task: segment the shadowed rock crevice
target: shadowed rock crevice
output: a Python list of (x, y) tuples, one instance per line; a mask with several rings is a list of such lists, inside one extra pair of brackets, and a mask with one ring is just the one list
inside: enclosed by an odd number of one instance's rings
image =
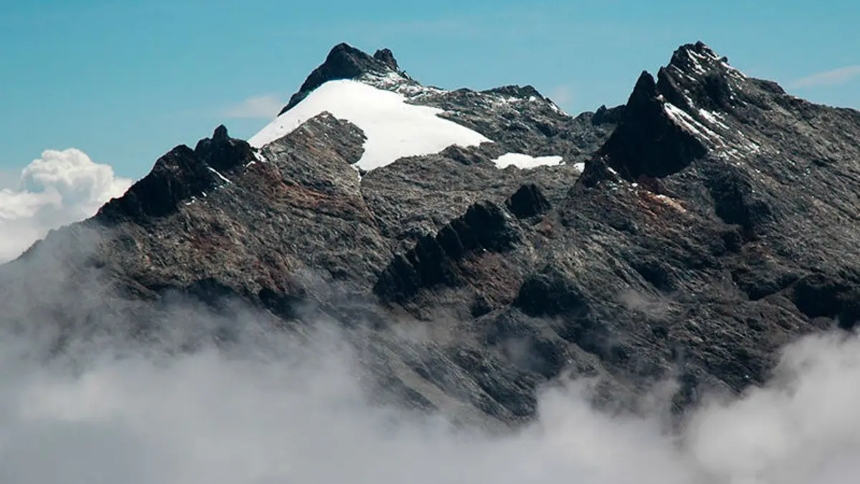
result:
[(728, 224), (740, 225), (747, 236), (752, 237), (764, 224), (774, 221), (774, 215), (766, 202), (755, 194), (752, 184), (740, 175), (731, 171), (727, 170), (722, 172), (714, 173), (714, 177), (707, 181), (709, 191), (714, 201), (716, 214)]
[(552, 267), (546, 267), (543, 271), (529, 276), (522, 285), (513, 306), (518, 308), (528, 315), (535, 317), (548, 316), (553, 317), (561, 315), (576, 316), (581, 316), (588, 313), (590, 308), (582, 292), (560, 271)]
[(810, 318), (818, 318), (822, 317), (837, 320), (840, 327), (847, 329), (853, 329), (860, 319), (860, 287), (843, 280), (822, 274), (813, 274), (798, 281), (793, 290), (792, 299), (797, 308), (805, 315)]

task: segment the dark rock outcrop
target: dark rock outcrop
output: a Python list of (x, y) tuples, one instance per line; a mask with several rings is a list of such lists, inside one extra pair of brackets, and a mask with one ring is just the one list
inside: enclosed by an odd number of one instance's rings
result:
[(419, 239), (414, 248), (401, 255), (396, 256), (389, 267), (383, 272), (375, 286), (375, 291), (383, 300), (393, 302), (403, 302), (421, 289), (433, 287), (440, 284), (455, 285), (461, 282), (459, 261), (471, 254), (486, 252), (500, 253), (513, 249), (521, 237), (513, 224), (512, 217), (497, 205), (491, 202), (481, 202), (470, 206), (464, 215), (453, 220), (434, 236), (425, 236)]
[(390, 49), (385, 48), (383, 49), (377, 50), (374, 54), (373, 58), (385, 64), (386, 66), (394, 71), (399, 71), (399, 67), (393, 53)]
[(243, 166), (254, 159), (253, 150), (246, 141), (229, 137), (226, 126), (220, 125), (215, 131), (212, 138), (200, 140), (194, 150), (198, 157), (208, 166), (221, 173), (228, 173)]
[(222, 125), (215, 130), (212, 138), (200, 140), (194, 150), (184, 145), (178, 146), (158, 160), (150, 173), (131, 187), (123, 197), (112, 200), (100, 209), (96, 217), (100, 221), (111, 224), (119, 222), (126, 218), (145, 224), (150, 217), (163, 217), (177, 212), (181, 203), (190, 201), (195, 197), (205, 196), (208, 192), (229, 181), (223, 174), (240, 169), (254, 159), (252, 148), (245, 141), (229, 137), (226, 127)]
[(552, 208), (550, 203), (543, 194), (538, 186), (534, 184), (525, 184), (506, 201), (506, 205), (509, 211), (519, 218), (527, 218), (539, 215), (548, 211)]
[(641, 176), (661, 178), (683, 170), (695, 159), (704, 156), (707, 148), (697, 139), (672, 120), (666, 112), (654, 79), (649, 73), (643, 72), (636, 84), (614, 133), (598, 153), (609, 158), (611, 166), (629, 181), (637, 181)]
[(583, 296), (566, 277), (561, 271), (549, 265), (541, 272), (530, 276), (522, 285), (513, 305), (532, 317), (548, 316), (552, 317), (564, 314), (572, 315), (589, 311)]
[(372, 73), (380, 75), (384, 75), (389, 72), (398, 72), (397, 62), (390, 50), (386, 49), (378, 51), (372, 56), (346, 43), (340, 43), (330, 51), (324, 63), (315, 69), (311, 73), (301, 86), (298, 92), (292, 95), (288, 103), (278, 114), (282, 114), (303, 100), (311, 92), (326, 82), (334, 80), (355, 79), (365, 74)]
[(150, 173), (132, 186), (124, 196), (109, 202), (98, 211), (97, 219), (106, 222), (117, 222), (126, 217), (145, 224), (150, 217), (163, 217), (176, 212), (180, 204), (215, 187), (218, 182), (217, 178), (195, 152), (186, 146), (182, 145), (175, 148), (158, 160)]

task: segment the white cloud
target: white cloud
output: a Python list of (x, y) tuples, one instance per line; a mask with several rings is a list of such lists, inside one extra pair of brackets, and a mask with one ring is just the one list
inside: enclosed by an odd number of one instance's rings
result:
[(851, 65), (811, 75), (791, 82), (790, 86), (794, 88), (804, 88), (826, 86), (844, 85), (852, 81), (860, 76), (860, 65)]
[(10, 188), (0, 188), (0, 232), (3, 236), (0, 240), (0, 263), (18, 256), (34, 242), (43, 237), (51, 229), (87, 218), (95, 213), (100, 206), (111, 198), (121, 196), (131, 184), (131, 180), (116, 177), (111, 166), (95, 163), (82, 151), (72, 148), (61, 151), (51, 150), (44, 151), (41, 158), (35, 160), (22, 170), (16, 187)]
[(213, 348), (172, 356), (130, 351), (119, 359), (109, 349), (123, 346), (105, 341), (81, 345), (50, 365), (35, 361), (34, 342), (18, 336), (0, 338), (0, 482), (11, 484), (89, 483), (168, 484), (251, 484), (348, 482), (352, 484), (513, 484), (522, 482), (612, 484), (842, 484), (856, 481), (860, 473), (860, 387), (860, 343), (857, 338), (811, 337), (789, 348), (774, 382), (739, 399), (705, 406), (693, 415), (685, 431), (670, 433), (659, 415), (633, 416), (598, 412), (588, 402), (588, 382), (576, 382), (541, 393), (538, 421), (510, 433), (493, 435), (476, 430), (456, 430), (440, 416), (422, 416), (371, 402), (360, 361), (334, 336), (309, 335), (300, 342), (283, 335), (253, 332), (258, 340), (223, 352)]
[(787, 348), (776, 376), (768, 387), (751, 392), (742, 399), (726, 403), (715, 403), (701, 410), (692, 424), (688, 437), (693, 456), (710, 474), (749, 483), (822, 484), (838, 484), (857, 481), (860, 476), (860, 419), (856, 411), (860, 403), (860, 388), (856, 383), (860, 377), (860, 339), (856, 336), (831, 334), (806, 338)]
[(230, 107), (224, 111), (224, 116), (228, 118), (274, 119), (285, 105), (287, 101), (283, 101), (280, 97), (273, 95), (263, 95), (251, 97), (236, 105)]

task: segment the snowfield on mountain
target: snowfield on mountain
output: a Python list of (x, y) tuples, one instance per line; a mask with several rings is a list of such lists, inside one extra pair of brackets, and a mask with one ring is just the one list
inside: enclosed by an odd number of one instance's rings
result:
[(539, 166), (554, 166), (560, 164), (564, 159), (559, 156), (548, 156), (534, 157), (520, 153), (507, 153), (493, 160), (493, 161), (499, 168), (503, 169), (509, 166), (514, 166), (518, 168), (525, 169), (535, 168)]
[(367, 171), (387, 165), (403, 157), (424, 155), (436, 153), (452, 145), (467, 147), (491, 141), (479, 133), (440, 117), (441, 109), (405, 103), (407, 98), (397, 93), (383, 90), (352, 80), (333, 80), (321, 85), (297, 105), (281, 115), (249, 140), (250, 145), (259, 148), (292, 132), (305, 122), (324, 112), (352, 123), (362, 130), (367, 139), (363, 146), (365, 152), (354, 165), (361, 170)]

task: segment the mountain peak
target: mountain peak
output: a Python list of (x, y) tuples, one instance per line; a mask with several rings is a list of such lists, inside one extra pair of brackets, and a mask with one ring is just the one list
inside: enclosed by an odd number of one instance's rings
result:
[(663, 177), (680, 170), (689, 164), (691, 160), (704, 155), (706, 151), (705, 146), (690, 133), (684, 130), (667, 114), (665, 104), (666, 100), (660, 85), (649, 72), (643, 70), (637, 81), (616, 129), (598, 153), (609, 158), (611, 167), (628, 180), (637, 181), (641, 176), (652, 177)]
[(369, 73), (383, 75), (393, 72), (399, 72), (398, 64), (391, 50), (386, 48), (378, 50), (373, 56), (346, 43), (339, 43), (332, 48), (323, 63), (312, 71), (300, 88), (298, 92), (292, 95), (287, 105), (280, 111), (279, 116), (299, 103), (311, 92), (323, 84), (334, 80), (355, 79)]
[(611, 167), (628, 180), (635, 181), (643, 176), (661, 178), (680, 171), (695, 159), (706, 155), (709, 146), (720, 141), (718, 133), (724, 126), (713, 113), (730, 111), (732, 104), (738, 102), (735, 92), (741, 93), (747, 77), (729, 65), (726, 58), (720, 56), (704, 43), (699, 41), (682, 45), (675, 50), (668, 65), (659, 69), (656, 77), (645, 70), (641, 73), (629, 98), (619, 125), (602, 149), (600, 154), (608, 157)]
[(230, 137), (227, 128), (223, 125), (219, 125), (214, 132), (212, 138), (204, 138), (197, 143), (194, 150), (196, 155), (209, 167), (220, 172), (228, 172), (238, 167), (242, 166), (253, 158), (252, 148), (246, 141)]
[(229, 136), (227, 128), (225, 125), (221, 124), (215, 130), (213, 134), (212, 140), (225, 141), (229, 139)]
[(658, 94), (657, 85), (653, 75), (646, 71), (642, 71), (628, 100), (628, 106), (638, 104), (651, 102), (656, 99)]
[(733, 104), (739, 103), (738, 96), (751, 88), (750, 79), (740, 71), (729, 65), (727, 58), (718, 54), (700, 40), (694, 44), (685, 44), (675, 50), (668, 65), (660, 69), (657, 74), (657, 90), (673, 105), (694, 110), (701, 109), (722, 111), (731, 110)]
[(724, 70), (729, 68), (728, 59), (719, 55), (707, 45), (700, 41), (695, 43), (685, 44), (674, 51), (668, 67), (677, 69), (689, 75), (703, 75), (709, 72)]
[(391, 50), (386, 48), (375, 51), (373, 58), (385, 64), (393, 70), (399, 70), (398, 64)]

